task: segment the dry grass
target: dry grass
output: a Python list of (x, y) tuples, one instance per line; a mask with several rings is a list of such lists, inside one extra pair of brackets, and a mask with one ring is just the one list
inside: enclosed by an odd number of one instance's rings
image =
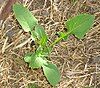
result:
[[(50, 37), (50, 41), (54, 41), (57, 36), (55, 35), (57, 31), (62, 31), (64, 30), (64, 26), (63, 24), (64, 20), (65, 20), (78, 14), (79, 13), (87, 13), (95, 15), (95, 22), (92, 28), (89, 33), (88, 32), (85, 38), (86, 39), (80, 40), (76, 39), (74, 36), (70, 36), (68, 40), (60, 42), (60, 43), (55, 46), (52, 53), (49, 58), (53, 63), (57, 64), (58, 67), (61, 73), (61, 78), (60, 83), (55, 87), (58, 88), (84, 88), (87, 86), (93, 88), (100, 88), (100, 4), (99, 0), (78, 0), (74, 3), (73, 4), (68, 0), (23, 0), (24, 2), (36, 17), (39, 21), (41, 25), (45, 27), (46, 31)], [(30, 47), (31, 41), (30, 37), (28, 33), (24, 33), (23, 31), (14, 18), (12, 13), (7, 19), (4, 23), (0, 22), (0, 74), (0, 88), (26, 88), (27, 84), (34, 83), (40, 87), (38, 88), (52, 88), (45, 78), (43, 74), (41, 69), (35, 70), (33, 70), (29, 69), (27, 64), (23, 61), (23, 56), (28, 52), (33, 51), (36, 49), (34, 47)]]

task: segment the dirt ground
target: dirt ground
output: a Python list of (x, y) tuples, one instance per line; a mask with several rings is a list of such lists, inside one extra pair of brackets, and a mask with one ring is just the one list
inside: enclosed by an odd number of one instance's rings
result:
[[(59, 83), (55, 88), (100, 88), (100, 0), (76, 0), (76, 2), (71, 2), (75, 0), (23, 0), (23, 4), (26, 4), (27, 6), (32, 12), (39, 21), (39, 23), (43, 26), (44, 26), (45, 30), (48, 34), (50, 39), (50, 41), (54, 41), (57, 36), (56, 33), (59, 31), (63, 31), (64, 29), (64, 21), (80, 13), (87, 13), (95, 15), (95, 21), (93, 26), (90, 31), (86, 34), (85, 38), (81, 40), (79, 40), (74, 36), (70, 36), (68, 40), (64, 41), (62, 41), (54, 47), (53, 51), (50, 56), (49, 59), (55, 64), (56, 64), (60, 71), (61, 75), (61, 79)], [(28, 64), (24, 62), (23, 58), (25, 54), (25, 53), (36, 50), (34, 46), (32, 46), (30, 36), (28, 33), (24, 33), (23, 29), (21, 27), (15, 19), (13, 15), (13, 13), (11, 13), (4, 23), (0, 22), (0, 88), (53, 88), (47, 81), (43, 74), (42, 70), (41, 69), (33, 70), (28, 68)], [(31, 86), (33, 85), (34, 87)]]

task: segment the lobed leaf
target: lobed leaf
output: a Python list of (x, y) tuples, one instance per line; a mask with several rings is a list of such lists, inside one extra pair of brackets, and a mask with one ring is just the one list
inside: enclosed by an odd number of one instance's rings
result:
[(13, 10), (15, 14), (15, 16), (18, 21), (24, 30), (24, 31), (28, 32), (33, 30), (33, 29), (38, 23), (38, 21), (27, 8), (22, 5), (18, 3), (17, 3), (13, 5)]

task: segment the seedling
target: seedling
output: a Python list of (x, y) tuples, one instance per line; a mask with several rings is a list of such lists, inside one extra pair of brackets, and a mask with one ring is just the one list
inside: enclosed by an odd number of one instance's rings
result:
[(60, 73), (56, 65), (51, 63), (47, 58), (49, 57), (49, 55), (52, 51), (53, 46), (63, 39), (67, 39), (70, 35), (74, 35), (79, 39), (85, 38), (84, 37), (85, 35), (89, 30), (93, 24), (94, 20), (94, 16), (87, 14), (81, 14), (74, 17), (65, 22), (65, 27), (68, 29), (67, 32), (60, 32), (60, 37), (55, 40), (55, 41), (50, 44), (49, 43), (47, 34), (44, 30), (44, 28), (40, 25), (39, 25), (38, 21), (27, 8), (20, 4), (17, 3), (13, 5), (13, 9), (15, 16), (19, 23), (26, 32), (30, 32), (31, 34), (32, 39), (33, 39), (38, 47), (37, 48), (35, 52), (30, 53), (26, 54), (24, 58), (25, 62), (27, 62), (28, 63), (30, 68), (35, 69), (42, 68), (45, 76), (46, 76), (47, 79), (49, 83), (53, 86), (55, 86), (60, 80)]

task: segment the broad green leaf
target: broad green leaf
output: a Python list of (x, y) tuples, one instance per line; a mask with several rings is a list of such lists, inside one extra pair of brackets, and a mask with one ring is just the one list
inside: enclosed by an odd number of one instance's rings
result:
[(46, 59), (45, 58), (42, 54), (43, 52), (42, 53), (42, 48), (40, 47), (38, 47), (36, 51), (37, 52), (31, 53), (26, 54), (24, 58), (25, 62), (28, 62), (29, 63), (29, 67), (34, 69), (35, 68), (40, 68), (42, 65), (47, 63)]
[(33, 41), (36, 41), (37, 40), (37, 36), (35, 32), (33, 31), (31, 31), (31, 37)]
[(40, 43), (42, 46), (46, 45), (47, 41), (47, 39), (48, 39), (44, 29), (42, 26), (38, 25), (36, 25), (35, 28), (35, 33), (37, 37), (40, 41)]
[(24, 61), (29, 63), (31, 60), (32, 53), (27, 53), (24, 58)]
[(29, 67), (34, 68), (32, 69), (37, 68), (42, 68), (40, 67), (44, 65), (42, 64), (46, 64), (46, 60), (42, 59), (44, 58), (34, 56), (32, 55), (34, 57), (30, 57), (32, 58), (30, 64), (29, 62)]
[(16, 18), (24, 30), (24, 31), (28, 32), (32, 30), (33, 30), (33, 29), (38, 23), (38, 21), (27, 8), (20, 4), (17, 3), (13, 5), (13, 10)]
[(43, 68), (44, 74), (49, 82), (50, 82), (51, 85), (54, 86), (57, 84), (58, 84), (58, 83), (60, 80), (60, 73), (55, 65), (51, 63), (47, 63), (49, 64), (46, 64), (42, 66)]
[(81, 14), (72, 18), (66, 22), (65, 21), (65, 25), (68, 30), (67, 32), (71, 34), (74, 34), (77, 38), (82, 39), (84, 36), (89, 30), (92, 26), (94, 21), (94, 17), (95, 18), (93, 15), (85, 14)]
[(44, 56), (42, 56), (42, 48), (40, 47), (38, 47), (35, 53), (31, 55), (31, 60), (29, 64), (29, 68), (30, 67), (34, 69), (35, 68), (39, 68), (44, 64), (46, 64), (46, 60), (44, 60)]

